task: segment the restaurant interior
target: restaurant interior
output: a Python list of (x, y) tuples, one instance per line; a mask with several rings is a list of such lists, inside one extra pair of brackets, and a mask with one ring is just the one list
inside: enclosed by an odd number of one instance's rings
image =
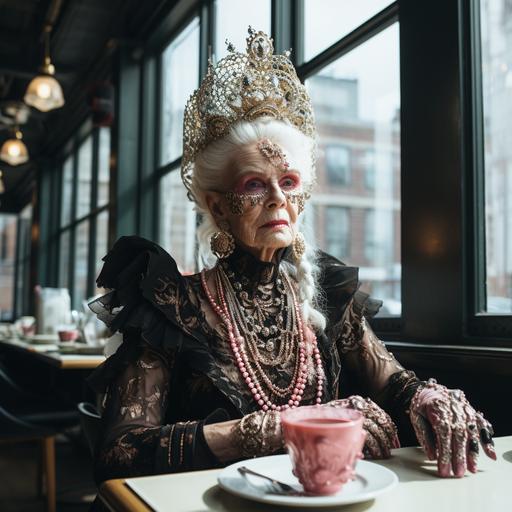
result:
[[(172, 255), (181, 274), (188, 275), (201, 271), (196, 234), (200, 216), (181, 181), (184, 107), (212, 63), (220, 62), (233, 49), (245, 51), (248, 26), (272, 36), (276, 54), (291, 49), (290, 58), (312, 101), (317, 132), (316, 184), (304, 212), (304, 223), (318, 248), (359, 270), (360, 290), (383, 302), (379, 312), (368, 321), (376, 335), (406, 370), (413, 370), (422, 382), (432, 377), (450, 389), (462, 389), (472, 406), (492, 423), (496, 438), (512, 436), (512, 151), (509, 123), (512, 113), (512, 3), (508, 0), (433, 0), (429, 2), (363, 0), (0, 0), (0, 511), (88, 511), (100, 490), (93, 474), (95, 444), (102, 413), (102, 399), (86, 379), (118, 349), (122, 335), (111, 331), (87, 305), (107, 291), (97, 281), (105, 256), (120, 237), (135, 235), (155, 242)], [(206, 492), (201, 510), (249, 510), (216, 495)], [(105, 510), (165, 510), (157, 508), (131, 508), (125, 495), (101, 502)], [(401, 438), (402, 447), (419, 445), (411, 430)]]

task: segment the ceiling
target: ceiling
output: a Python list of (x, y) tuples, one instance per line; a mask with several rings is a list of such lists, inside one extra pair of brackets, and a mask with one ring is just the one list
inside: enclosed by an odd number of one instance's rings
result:
[(12, 124), (12, 107), (22, 101), (27, 86), (42, 63), (44, 52), (43, 35), (45, 26), (52, 25), (50, 54), (56, 69), (56, 77), (63, 88), (66, 104), (63, 108), (46, 113), (31, 108), (27, 122), (20, 127), (31, 157), (28, 163), (12, 167), (0, 160), (6, 192), (0, 198), (0, 212), (17, 212), (30, 201), (36, 182), (36, 175), (41, 169), (45, 160), (52, 157), (87, 116), (86, 90), (96, 81), (109, 77), (112, 66), (111, 55), (120, 42), (137, 45), (151, 29), (152, 24), (157, 23), (162, 11), (170, 9), (175, 2), (171, 0), (0, 0), (0, 145), (11, 135), (10, 128)]

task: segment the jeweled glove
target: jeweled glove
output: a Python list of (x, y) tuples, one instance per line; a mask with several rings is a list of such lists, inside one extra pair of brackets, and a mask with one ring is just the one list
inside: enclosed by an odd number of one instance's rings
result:
[(234, 440), (239, 447), (240, 453), (243, 457), (255, 457), (267, 455), (274, 453), (284, 447), (280, 418), (280, 413), (276, 411), (257, 411), (243, 417), (234, 427), (232, 432)]
[(363, 414), (364, 418), (363, 426), (367, 434), (363, 453), (366, 459), (382, 459), (391, 457), (391, 449), (400, 447), (397, 430), (396, 426), (390, 416), (374, 402), (368, 398), (365, 399), (357, 394), (344, 399), (334, 400), (326, 404), (326, 406), (335, 407), (344, 407), (358, 410)]
[(462, 477), (467, 469), (474, 474), (477, 470), (477, 460), (480, 442), (485, 452), (490, 458), (496, 460), (492, 437), (494, 433), (491, 425), (480, 412), (476, 411), (469, 403), (462, 391), (457, 389), (449, 389), (437, 383), (434, 379), (430, 379), (425, 386), (417, 390), (411, 401), (409, 415), (418, 440), (430, 460), (437, 460), (439, 477), (449, 477), (452, 473), (457, 477)]

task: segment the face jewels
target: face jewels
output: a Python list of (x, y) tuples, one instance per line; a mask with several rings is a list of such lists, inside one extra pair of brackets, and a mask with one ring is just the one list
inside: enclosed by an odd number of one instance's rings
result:
[[(257, 194), (245, 194), (233, 192), (231, 191), (224, 194), (230, 211), (233, 215), (242, 216), (246, 209), (248, 202), (250, 207), (254, 207), (257, 205), (262, 205), (266, 199), (270, 191), (266, 190), (267, 191)], [(291, 192), (282, 192), (290, 204), (296, 204), (299, 216), (304, 211), (305, 203), (310, 197), (310, 193), (303, 191), (295, 191)]]
[(280, 146), (274, 143), (267, 138), (264, 138), (257, 143), (257, 147), (261, 154), (275, 167), (280, 169), (284, 171), (288, 170), (289, 164), (285, 156), (283, 151)]

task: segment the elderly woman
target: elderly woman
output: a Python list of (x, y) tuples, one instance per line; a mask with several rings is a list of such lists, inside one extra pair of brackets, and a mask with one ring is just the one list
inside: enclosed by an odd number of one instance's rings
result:
[[(250, 29), (246, 54), (232, 52), (216, 66), (210, 65), (207, 75), (186, 106), (184, 125), (183, 181), (202, 218), (198, 231), (200, 260), (205, 268), (198, 274), (182, 277), (173, 258), (155, 243), (136, 237), (122, 237), (104, 259), (105, 263), (97, 282), (111, 291), (90, 305), (113, 330), (123, 332), (123, 344), (90, 379), (97, 391), (105, 393), (102, 434), (97, 449), (97, 480), (217, 467), (238, 459), (274, 453), (283, 448), (279, 417), (283, 409), (310, 404), (355, 407), (364, 413), (367, 436), (364, 452), (367, 458), (386, 458), (399, 443), (395, 425), (380, 405), (395, 415), (408, 414), (418, 439), (430, 459), (437, 459), (440, 476), (462, 476), (467, 469), (475, 473), (479, 442), (489, 456), (494, 457), (490, 424), (471, 407), (460, 390), (449, 390), (433, 381), (423, 382), (402, 367), (372, 331), (367, 321), (381, 305), (359, 290), (358, 271), (306, 243), (300, 231), (302, 214), (315, 180), (315, 128), (310, 100), (287, 55), (273, 55), (272, 41), (264, 34)], [(359, 393), (347, 397), (349, 388)]]

